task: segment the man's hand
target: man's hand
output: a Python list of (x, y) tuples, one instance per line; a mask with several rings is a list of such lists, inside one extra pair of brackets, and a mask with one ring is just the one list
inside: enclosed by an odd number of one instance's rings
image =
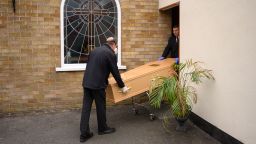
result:
[(123, 93), (127, 93), (128, 92), (130, 88), (126, 87), (128, 86), (123, 86), (125, 87), (121, 88), (121, 92)]
[(162, 57), (162, 56), (158, 58), (158, 61), (160, 61), (166, 58), (164, 57)]

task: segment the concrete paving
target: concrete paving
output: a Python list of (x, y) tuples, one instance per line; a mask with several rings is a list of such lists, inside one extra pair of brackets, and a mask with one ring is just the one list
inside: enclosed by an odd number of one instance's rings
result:
[[(160, 118), (153, 121), (150, 121), (149, 117), (145, 110), (140, 109), (138, 115), (135, 115), (131, 105), (123, 105), (121, 106), (113, 106), (107, 108), (108, 125), (111, 127), (115, 127), (117, 131), (115, 133), (106, 135), (97, 135), (97, 126), (96, 109), (92, 110), (90, 122), (90, 126), (94, 136), (85, 143), (92, 144), (219, 144), (219, 142), (214, 139), (188, 121), (187, 124), (188, 128), (188, 132), (181, 132), (175, 131), (176, 122), (172, 117), (167, 127), (168, 132), (162, 125), (162, 115), (163, 111), (153, 111)], [(66, 111), (51, 113), (39, 113), (20, 116), (0, 118), (0, 143), (3, 144), (79, 144), (79, 127), (81, 111), (79, 110), (74, 110), (70, 111)]]

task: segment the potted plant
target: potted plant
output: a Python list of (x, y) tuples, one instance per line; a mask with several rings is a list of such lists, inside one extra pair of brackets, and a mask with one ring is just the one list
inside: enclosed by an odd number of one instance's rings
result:
[(173, 115), (180, 125), (175, 129), (184, 129), (183, 125), (186, 121), (191, 113), (192, 107), (197, 101), (197, 94), (195, 84), (200, 84), (204, 78), (214, 80), (214, 76), (212, 75), (212, 71), (208, 69), (204, 69), (199, 61), (194, 62), (190, 59), (182, 63), (172, 65), (174, 71), (175, 71), (173, 75), (168, 77), (156, 77), (152, 79), (150, 88), (149, 93), (149, 104), (156, 108), (160, 108), (161, 102), (166, 101), (170, 108)]

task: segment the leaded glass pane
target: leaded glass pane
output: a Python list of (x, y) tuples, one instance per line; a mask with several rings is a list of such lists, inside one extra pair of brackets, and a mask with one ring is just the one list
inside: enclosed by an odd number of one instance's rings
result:
[(75, 64), (86, 63), (90, 52), (92, 50), (96, 47), (98, 47), (105, 43), (107, 37), (112, 36), (117, 37), (117, 9), (116, 5), (115, 0), (65, 0), (64, 11), (64, 58), (65, 56), (64, 64)]

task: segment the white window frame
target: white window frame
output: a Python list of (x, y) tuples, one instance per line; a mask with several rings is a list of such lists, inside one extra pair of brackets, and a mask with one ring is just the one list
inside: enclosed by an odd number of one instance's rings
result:
[[(64, 5), (66, 0), (62, 0), (61, 2), (60, 13), (60, 22), (61, 26), (60, 26), (61, 48), (61, 67), (56, 67), (56, 71), (84, 71), (86, 68), (86, 64), (65, 64), (64, 61), (64, 13), (63, 15), (64, 9)], [(126, 69), (126, 66), (122, 65), (121, 62), (121, 28), (121, 9), (120, 5), (119, 0), (115, 0), (117, 8), (118, 16), (118, 50), (118, 62), (117, 64), (119, 69)]]

